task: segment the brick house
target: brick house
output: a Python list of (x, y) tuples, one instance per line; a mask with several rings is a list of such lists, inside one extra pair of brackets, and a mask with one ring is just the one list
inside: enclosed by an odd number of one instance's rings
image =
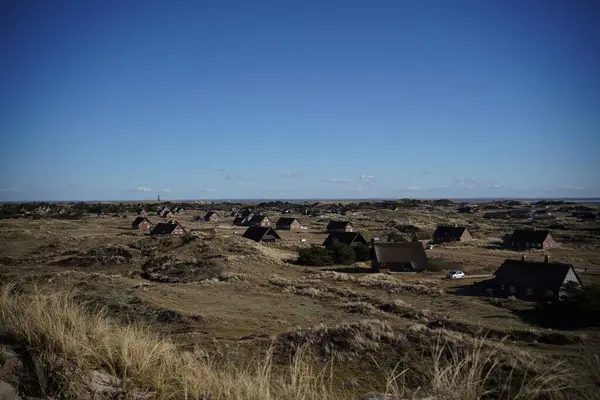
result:
[(149, 230), (151, 229), (153, 225), (149, 219), (145, 217), (139, 216), (133, 221), (131, 225), (133, 230)]
[(275, 242), (281, 239), (276, 231), (270, 227), (254, 226), (250, 227), (244, 232), (243, 237), (257, 242)]
[(204, 216), (204, 220), (208, 222), (216, 222), (220, 221), (221, 217), (220, 216), (217, 212), (211, 211)]
[(503, 238), (504, 246), (508, 248), (521, 250), (526, 249), (546, 249), (555, 247), (557, 243), (549, 230), (523, 229), (516, 229), (511, 235), (507, 235)]
[(270, 219), (266, 216), (262, 215), (255, 215), (250, 219), (248, 221), (248, 226), (253, 227), (271, 227), (272, 223)]
[(547, 295), (560, 296), (564, 290), (564, 285), (569, 284), (573, 284), (582, 285), (581, 280), (574, 268), (572, 264), (550, 262), (547, 256), (543, 262), (535, 261), (527, 261), (524, 256), (521, 260), (505, 260), (495, 273), (495, 277), (493, 281), (492, 280), (494, 293), (500, 296), (514, 296), (524, 300), (535, 301)]
[(278, 230), (301, 230), (303, 227), (299, 220), (296, 218), (281, 218), (277, 221), (276, 226)]
[(355, 246), (359, 244), (368, 245), (368, 241), (361, 233), (355, 232), (331, 232), (328, 236), (323, 243), (324, 248), (330, 248), (336, 241), (349, 246)]
[(466, 227), (452, 226), (443, 226), (441, 225), (437, 227), (432, 236), (433, 242), (436, 243), (452, 242), (461, 241), (467, 241), (472, 239), (472, 235)]
[(157, 224), (152, 230), (150, 234), (154, 236), (175, 235), (179, 235), (187, 233), (186, 231), (180, 223), (176, 221), (170, 221), (165, 223), (163, 222)]
[(336, 232), (356, 232), (356, 230), (352, 223), (348, 221), (330, 221), (327, 226), (327, 232), (331, 233)]

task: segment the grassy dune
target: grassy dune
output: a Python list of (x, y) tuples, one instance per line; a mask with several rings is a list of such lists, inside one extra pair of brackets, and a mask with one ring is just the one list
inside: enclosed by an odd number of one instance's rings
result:
[[(316, 360), (312, 345), (340, 332), (339, 328), (318, 327), (293, 333), (297, 346), (288, 364), (281, 365), (274, 362), (273, 351), (275, 344), (266, 353), (241, 363), (230, 360), (219, 361), (201, 349), (182, 351), (170, 340), (158, 336), (143, 326), (119, 325), (106, 316), (102, 310), (90, 312), (75, 301), (71, 293), (58, 293), (38, 288), (23, 291), (8, 283), (0, 289), (0, 337), (24, 354), (39, 386), (38, 391), (45, 396), (59, 393), (68, 398), (83, 398), (82, 393), (92, 394), (99, 390), (94, 375), (109, 376), (110, 389), (124, 394), (126, 398), (197, 399), (279, 399), (316, 400), (359, 399), (362, 393), (335, 383), (331, 364)], [(547, 399), (590, 398), (591, 392), (559, 365), (545, 366), (523, 353), (518, 357), (506, 352), (502, 343), (493, 344), (485, 340), (455, 340), (442, 335), (417, 357), (408, 357), (393, 368), (380, 367), (386, 379), (373, 385), (374, 391), (413, 397), (432, 395), (445, 399), (477, 399), (482, 398)], [(392, 332), (384, 324), (365, 322), (354, 327), (346, 326), (344, 333), (351, 341), (369, 347), (369, 342), (393, 339), (403, 335)], [(419, 386), (415, 387), (409, 376), (419, 376)]]

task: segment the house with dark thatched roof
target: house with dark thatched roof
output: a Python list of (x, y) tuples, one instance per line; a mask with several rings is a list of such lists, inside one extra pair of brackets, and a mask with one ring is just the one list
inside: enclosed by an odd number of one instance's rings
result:
[(368, 245), (368, 241), (361, 233), (357, 232), (331, 232), (328, 236), (323, 243), (324, 248), (330, 248), (335, 242), (339, 242), (346, 245), (351, 246), (355, 246), (361, 244)]
[(258, 242), (273, 242), (281, 240), (281, 238), (275, 230), (270, 227), (266, 227), (254, 226), (255, 227), (250, 227), (244, 232), (243, 237)]
[(285, 218), (281, 218), (276, 222), (276, 226), (278, 230), (301, 230), (303, 227), (299, 220), (297, 218), (293, 218), (283, 217)]
[(408, 242), (404, 243), (398, 242), (387, 242), (385, 243), (373, 243), (371, 255), (372, 255), (371, 265), (374, 272), (378, 272), (382, 270), (387, 270), (397, 272), (417, 272), (425, 270), (428, 265), (428, 259), (423, 246), (420, 242)]
[(331, 233), (336, 232), (355, 232), (356, 230), (352, 223), (348, 221), (330, 221), (327, 226), (327, 232)]
[(512, 234), (503, 238), (504, 246), (508, 248), (521, 250), (524, 249), (545, 249), (555, 247), (557, 243), (549, 230), (527, 229), (516, 229)]
[(453, 242), (460, 241), (467, 241), (472, 239), (472, 235), (466, 227), (462, 226), (447, 226), (441, 225), (437, 227), (432, 236), (434, 244), (435, 243)]
[(547, 256), (543, 262), (535, 261), (529, 261), (524, 257), (520, 260), (507, 259), (498, 269), (494, 274), (493, 286), (495, 293), (501, 296), (513, 296), (525, 300), (535, 301), (548, 295), (559, 296), (563, 293), (565, 285), (582, 285), (582, 282), (573, 265), (564, 263), (550, 262)]
[(137, 230), (149, 230), (151, 229), (153, 225), (151, 221), (147, 218), (146, 217), (138, 216), (132, 223), (132, 229)]
[(168, 222), (163, 222), (159, 223), (151, 230), (150, 234), (153, 236), (180, 235), (186, 233), (186, 231), (180, 223), (176, 221), (170, 221)]

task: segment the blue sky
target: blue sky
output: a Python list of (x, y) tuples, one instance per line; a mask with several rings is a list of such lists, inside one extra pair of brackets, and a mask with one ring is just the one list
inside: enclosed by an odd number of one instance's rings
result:
[(525, 197), (600, 196), (600, 23), (600, 2), (594, 0), (466, 1), (431, 0), (325, 1), (147, 1), (143, 0), (67, 1), (4, 1), (0, 2), (0, 200), (31, 200), (154, 199), (159, 192), (164, 199), (274, 198)]

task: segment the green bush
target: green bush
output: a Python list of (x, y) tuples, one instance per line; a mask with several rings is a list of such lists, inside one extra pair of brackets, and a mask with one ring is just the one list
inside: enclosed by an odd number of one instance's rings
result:
[(330, 251), (322, 247), (313, 245), (313, 246), (299, 250), (299, 256), (297, 260), (297, 264), (312, 266), (323, 266), (332, 265), (334, 262)]
[(356, 260), (356, 253), (352, 248), (347, 245), (338, 242), (334, 242), (329, 250), (331, 253), (334, 264), (353, 264)]
[(408, 241), (405, 235), (401, 233), (397, 232), (390, 232), (387, 236), (388, 243), (389, 242), (406, 242)]
[(371, 250), (370, 246), (362, 244), (360, 244), (356, 246), (355, 245), (354, 250), (356, 258), (356, 261), (362, 262), (363, 261), (369, 261), (371, 258)]
[(564, 288), (564, 295), (559, 297), (555, 296), (551, 298), (544, 296), (536, 305), (536, 310), (541, 321), (548, 324), (571, 328), (590, 327), (600, 327), (600, 286), (596, 285), (582, 287), (567, 284)]

